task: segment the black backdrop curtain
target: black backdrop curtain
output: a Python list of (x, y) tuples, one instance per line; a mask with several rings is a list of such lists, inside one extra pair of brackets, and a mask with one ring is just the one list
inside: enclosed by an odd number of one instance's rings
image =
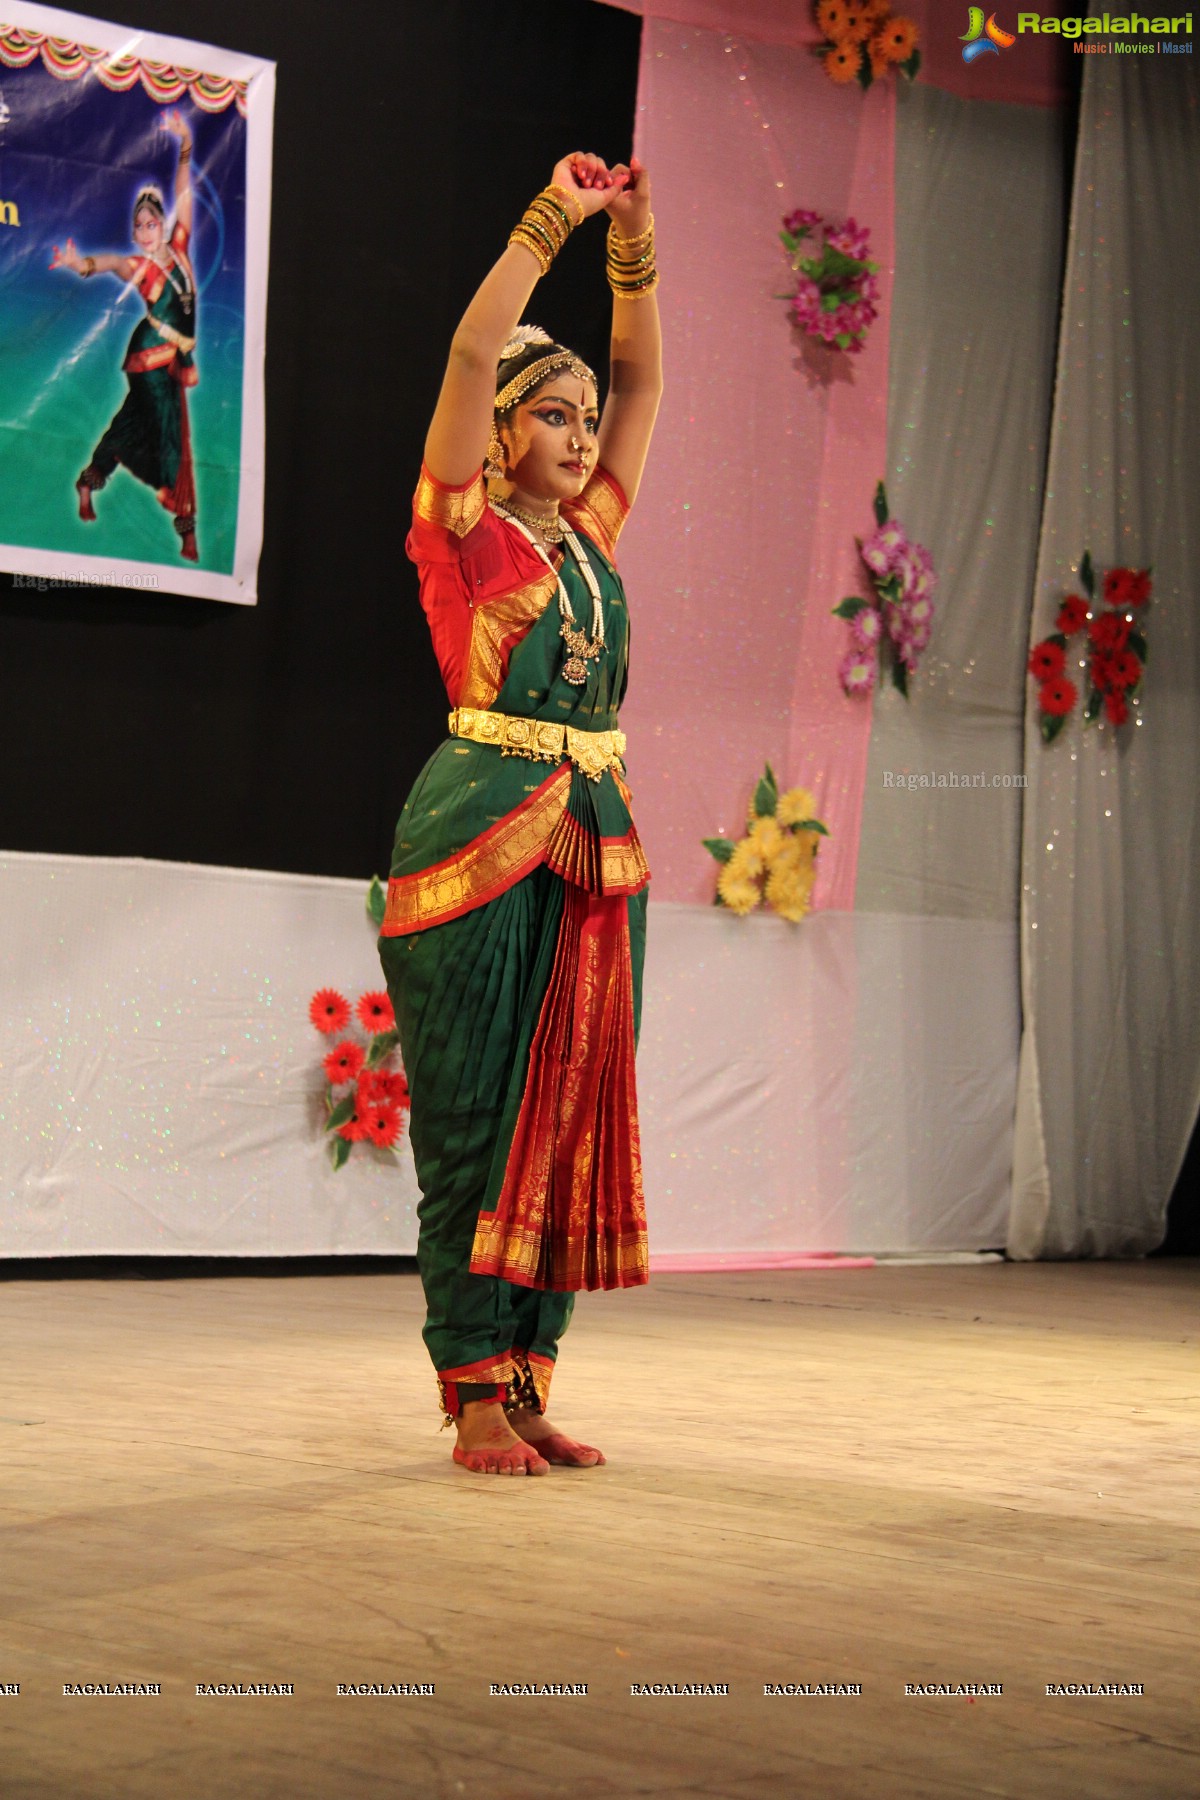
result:
[[(278, 62), (267, 340), (266, 534), (257, 608), (123, 592), (18, 590), (0, 574), (1, 848), (129, 855), (351, 876), (386, 870), (393, 825), (410, 783), (445, 729), (446, 702), (403, 546), (423, 440), (455, 323), (524, 207), (565, 152), (580, 149), (628, 161), (635, 107), (640, 20), (594, 0), (523, 0), (519, 7), (492, 7), (469, 0), (373, 0), (338, 15), (273, 0), (251, 0), (234, 10), (214, 0), (137, 0), (139, 27), (243, 49)], [(528, 315), (604, 370), (609, 318), (601, 221), (587, 223), (534, 294)]]

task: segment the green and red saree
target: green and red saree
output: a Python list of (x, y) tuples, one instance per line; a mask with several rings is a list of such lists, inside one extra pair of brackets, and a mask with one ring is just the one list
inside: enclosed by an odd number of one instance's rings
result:
[(100, 490), (119, 464), (156, 491), (159, 502), (175, 517), (176, 529), (185, 541), (185, 552), (194, 561), (194, 547), (188, 544), (195, 528), (196, 492), (186, 393), (199, 380), (193, 354), (196, 342), (196, 284), (188, 253), (189, 234), (183, 225), (175, 224), (163, 262), (140, 256), (135, 284), (148, 309), (131, 336), (123, 366), (128, 385), (127, 397), (98, 443), (80, 481), (86, 489)]
[[(412, 1101), (410, 1130), (421, 1190), (418, 1259), (428, 1306), (425, 1337), (451, 1417), (466, 1399), (497, 1397), (543, 1410), (558, 1343), (578, 1290), (636, 1285), (648, 1278), (633, 1052), (640, 1018), (647, 871), (618, 759), (584, 773), (599, 734), (614, 731), (627, 677), (629, 620), (613, 553), (628, 507), (615, 479), (598, 469), (580, 498), (561, 510), (581, 540), (601, 588), (606, 640), (582, 687), (566, 683), (555, 576), (522, 533), (488, 506), (482, 475), (454, 490), (422, 471), (407, 548), (420, 573), (421, 595), (459, 731), (440, 745), (416, 781), (397, 828), (380, 953), (396, 1016)], [(589, 619), (591, 600), (571, 555), (559, 567), (577, 622)], [(578, 758), (556, 747), (564, 736), (566, 726)]]

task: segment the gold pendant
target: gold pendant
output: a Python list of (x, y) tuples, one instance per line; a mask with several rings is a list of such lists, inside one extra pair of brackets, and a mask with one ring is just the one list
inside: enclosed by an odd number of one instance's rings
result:
[(587, 679), (587, 665), (579, 656), (572, 655), (564, 664), (561, 672), (564, 680), (573, 685), (583, 685)]

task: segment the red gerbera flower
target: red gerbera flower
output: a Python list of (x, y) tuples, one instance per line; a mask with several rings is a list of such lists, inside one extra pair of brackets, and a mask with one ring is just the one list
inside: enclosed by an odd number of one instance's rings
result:
[(361, 994), (356, 1007), (356, 1014), (360, 1023), (369, 1034), (375, 1035), (395, 1028), (393, 1008), (386, 992), (373, 991)]
[(1135, 652), (1127, 648), (1115, 654), (1111, 659), (1112, 668), (1108, 685), (1121, 690), (1125, 690), (1136, 686), (1142, 675), (1142, 664)]
[(407, 1105), (409, 1100), (408, 1084), (403, 1072), (398, 1070), (367, 1069), (360, 1076), (356, 1092), (359, 1104), (368, 1105), (374, 1102), (401, 1105)]
[(373, 1144), (388, 1149), (394, 1145), (400, 1133), (402, 1122), (400, 1108), (391, 1105), (372, 1103), (365, 1115), (365, 1133)]
[(1086, 623), (1088, 608), (1086, 600), (1080, 595), (1068, 595), (1064, 599), (1056, 620), (1056, 628), (1066, 636), (1071, 636)]
[(363, 1066), (364, 1052), (360, 1046), (351, 1040), (343, 1040), (323, 1060), (323, 1068), (330, 1083), (336, 1085), (354, 1080)]
[(1123, 596), (1126, 583), (1133, 571), (1123, 568), (1112, 568), (1105, 572), (1103, 580), (1103, 597), (1106, 604), (1117, 606), (1123, 604)]
[(1107, 570), (1104, 577), (1104, 598), (1108, 604), (1118, 607), (1132, 607), (1141, 605), (1148, 599), (1151, 585), (1148, 571), (1136, 571), (1126, 567)]
[(324, 1035), (342, 1030), (350, 1020), (350, 1007), (346, 999), (335, 990), (323, 989), (315, 993), (310, 1002), (309, 1013), (310, 1021)]
[(1118, 691), (1108, 691), (1104, 697), (1104, 708), (1106, 715), (1115, 728), (1125, 723), (1128, 717), (1128, 707), (1124, 694)]
[(1042, 682), (1048, 681), (1062, 674), (1065, 661), (1065, 654), (1062, 646), (1047, 639), (1037, 643), (1031, 652), (1028, 665), (1029, 671), (1035, 678)]
[(338, 1130), (338, 1135), (350, 1143), (362, 1141), (368, 1135), (365, 1120), (357, 1106), (355, 1111), (351, 1116)]
[(1103, 653), (1122, 650), (1126, 647), (1131, 629), (1129, 621), (1114, 613), (1106, 613), (1093, 618), (1088, 627), (1088, 635), (1093, 648)]
[(1077, 697), (1077, 690), (1073, 682), (1063, 676), (1048, 681), (1040, 688), (1039, 703), (1042, 712), (1052, 716), (1064, 716), (1070, 712), (1074, 705)]
[(1091, 657), (1090, 672), (1092, 683), (1103, 692), (1116, 685), (1114, 677), (1115, 657), (1110, 654), (1095, 652)]

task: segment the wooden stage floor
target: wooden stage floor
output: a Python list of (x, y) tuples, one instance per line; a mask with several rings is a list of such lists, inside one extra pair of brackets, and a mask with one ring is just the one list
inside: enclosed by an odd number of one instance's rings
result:
[[(0, 1784), (4, 1800), (317, 1800), (755, 1797), (1163, 1797), (1200, 1795), (1197, 1713), (1198, 1263), (888, 1268), (854, 1272), (659, 1277), (644, 1291), (580, 1297), (556, 1381), (554, 1417), (607, 1449), (608, 1467), (521, 1480), (473, 1477), (453, 1467), (420, 1342), (420, 1288), (412, 1275), (185, 1280), (11, 1281), (0, 1284), (4, 1396), (0, 1403), (0, 1685)], [(434, 1684), (434, 1694), (337, 1695), (337, 1684)], [(493, 1695), (491, 1684), (582, 1684), (587, 1694)], [(156, 1683), (160, 1695), (62, 1693), (64, 1685)], [(293, 1685), (293, 1694), (196, 1694), (218, 1683)], [(1140, 1694), (1046, 1695), (1068, 1683), (1140, 1687)], [(633, 1694), (632, 1683), (729, 1689), (728, 1694)], [(763, 1694), (764, 1685), (861, 1687), (861, 1693)], [(905, 1691), (999, 1685), (1002, 1694)]]

